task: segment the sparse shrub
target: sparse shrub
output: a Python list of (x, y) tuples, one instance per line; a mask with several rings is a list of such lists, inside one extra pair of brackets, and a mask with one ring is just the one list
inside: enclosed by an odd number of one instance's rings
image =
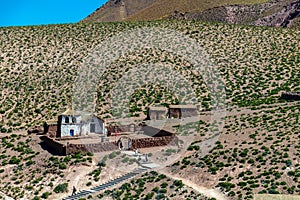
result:
[(68, 183), (62, 183), (64, 184), (60, 184), (55, 187), (53, 191), (56, 193), (63, 193), (68, 191)]

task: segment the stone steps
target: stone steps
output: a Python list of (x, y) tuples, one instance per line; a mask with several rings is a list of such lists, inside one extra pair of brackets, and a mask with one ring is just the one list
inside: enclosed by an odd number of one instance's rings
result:
[(135, 170), (124, 175), (120, 177), (109, 181), (101, 185), (95, 187), (89, 190), (85, 190), (81, 191), (74, 195), (73, 195), (63, 198), (63, 200), (76, 200), (93, 193), (100, 192), (98, 191), (104, 190), (117, 184), (121, 182), (129, 179), (139, 174), (146, 172), (149, 169), (142, 168), (138, 168), (140, 169)]

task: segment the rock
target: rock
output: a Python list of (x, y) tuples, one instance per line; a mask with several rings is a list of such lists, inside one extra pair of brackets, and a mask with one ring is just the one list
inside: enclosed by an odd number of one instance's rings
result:
[(300, 0), (297, 0), (286, 6), (281, 10), (280, 11), (268, 16), (261, 18), (254, 22), (254, 25), (265, 26), (285, 27), (289, 27), (293, 25), (293, 22), (296, 18), (300, 17)]

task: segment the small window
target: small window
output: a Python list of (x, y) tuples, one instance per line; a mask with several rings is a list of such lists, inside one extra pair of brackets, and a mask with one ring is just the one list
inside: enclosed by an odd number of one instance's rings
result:
[(74, 117), (72, 117), (72, 123), (76, 123), (76, 118)]
[(69, 117), (65, 117), (65, 123), (69, 123)]

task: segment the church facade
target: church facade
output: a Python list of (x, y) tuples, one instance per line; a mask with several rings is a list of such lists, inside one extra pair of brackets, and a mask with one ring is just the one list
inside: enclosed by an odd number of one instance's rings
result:
[(57, 134), (56, 137), (66, 137), (83, 136), (87, 136), (90, 134), (101, 134), (105, 135), (106, 131), (105, 132), (104, 122), (103, 120), (92, 114), (90, 115), (82, 116), (75, 112), (69, 109), (67, 111), (58, 116), (57, 130)]

